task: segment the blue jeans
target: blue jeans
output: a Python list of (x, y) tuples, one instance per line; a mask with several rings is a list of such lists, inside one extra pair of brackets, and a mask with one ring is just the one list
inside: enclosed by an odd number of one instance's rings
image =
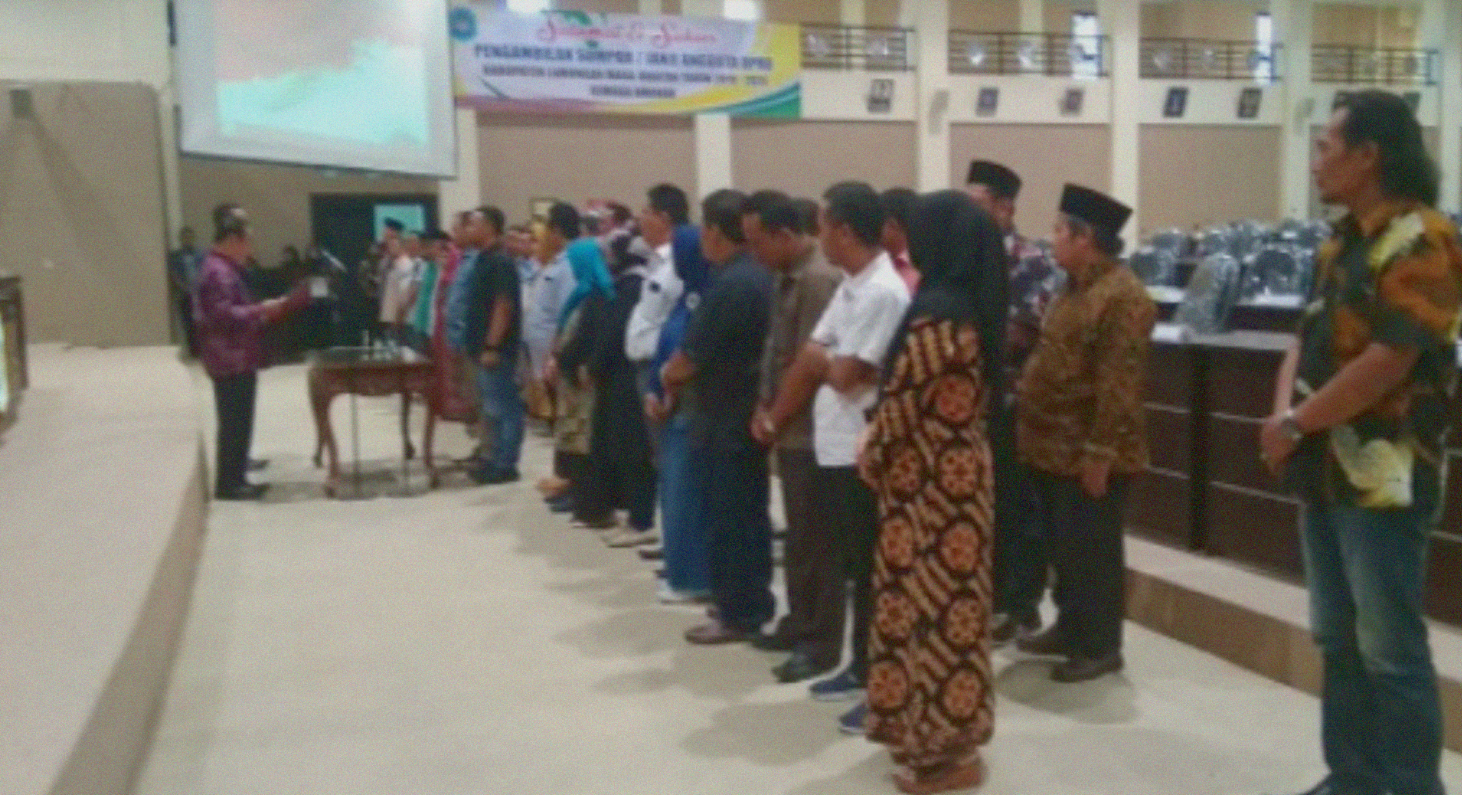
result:
[(705, 594), (709, 592), (709, 561), (703, 499), (699, 490), (703, 464), (692, 455), (690, 440), (690, 421), (686, 412), (680, 412), (666, 422), (660, 436), (660, 497), (662, 513), (662, 529), (666, 583), (674, 591)]
[(493, 368), (479, 368), (478, 383), (484, 425), (492, 438), (490, 458), (483, 463), (501, 471), (517, 469), (525, 432), (525, 407), (516, 377), (516, 362), (505, 361)]
[(1428, 535), (1433, 523), (1429, 514), (1414, 510), (1375, 510), (1346, 506), (1309, 505), (1306, 509), (1302, 538), (1310, 592), (1312, 632), (1323, 653), (1322, 738), (1325, 758), (1336, 784), (1358, 792), (1400, 795), (1439, 795), (1444, 791), (1438, 774), (1443, 732), (1437, 681), (1428, 643), (1428, 632), (1423, 617)]

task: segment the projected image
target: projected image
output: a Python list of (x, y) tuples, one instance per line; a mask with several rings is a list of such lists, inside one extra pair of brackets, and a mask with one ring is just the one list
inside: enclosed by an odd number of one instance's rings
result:
[(217, 119), (219, 131), (226, 136), (272, 131), (361, 145), (426, 147), (431, 137), (428, 83), (414, 77), (426, 74), (423, 11), (432, 7), (417, 0), (218, 0), (215, 20), (220, 34), (215, 41), (217, 72)]

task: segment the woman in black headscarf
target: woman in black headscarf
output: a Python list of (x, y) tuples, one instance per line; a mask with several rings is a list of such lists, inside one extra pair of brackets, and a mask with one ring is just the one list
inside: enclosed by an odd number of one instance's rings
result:
[(946, 191), (919, 197), (910, 228), (910, 252), (922, 279), (887, 363), (882, 391), (860, 462), (863, 476), (878, 497), (881, 524), (874, 572), (875, 616), (870, 638), (868, 737), (889, 747), (896, 762), (909, 770), (894, 777), (901, 792), (934, 793), (976, 786), (984, 777), (978, 748), (989, 740), (993, 725), (993, 696), (988, 634), (992, 603), (991, 560), (994, 511), (994, 479), (988, 440), (987, 407), (999, 406), (1007, 287), (1006, 255), (999, 227), (963, 193)]

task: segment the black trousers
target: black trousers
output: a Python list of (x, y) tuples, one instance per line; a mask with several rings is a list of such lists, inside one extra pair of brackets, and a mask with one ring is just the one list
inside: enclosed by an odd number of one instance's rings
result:
[(1045, 534), (1032, 470), (1018, 462), (1012, 411), (992, 423), (992, 452), (995, 468), (994, 589), (994, 611), (1024, 622), (1036, 617), (1045, 592), (1049, 576), (1048, 540)]
[(747, 632), (757, 631), (775, 615), (775, 599), (770, 588), (772, 576), (772, 539), (768, 507), (770, 483), (767, 451), (754, 444), (731, 446), (710, 445), (696, 448), (691, 453), (705, 463), (697, 469), (701, 480), (698, 491), (704, 498), (711, 589), (721, 622), (728, 627)]
[(657, 473), (653, 462), (648, 455), (618, 454), (614, 451), (595, 450), (590, 457), (593, 474), (586, 486), (586, 503), (584, 514), (598, 518), (606, 516), (615, 508), (621, 508), (628, 513), (629, 526), (635, 530), (647, 531), (653, 528), (656, 502)]
[(191, 358), (196, 358), (198, 354), (197, 333), (193, 313), (193, 304), (191, 296), (186, 293), (175, 296), (175, 310), (178, 314), (179, 326), (186, 354)]
[(257, 373), (246, 374), (213, 378), (217, 418), (216, 490), (222, 492), (245, 486), (254, 421), (257, 381)]
[(820, 646), (834, 641), (840, 650), (844, 625), (843, 617), (849, 581), (852, 593), (851, 658), (848, 669), (861, 681), (867, 682), (869, 636), (873, 619), (873, 571), (879, 523), (876, 497), (859, 476), (856, 467), (818, 467), (814, 491), (819, 511), (816, 521), (824, 524), (824, 531), (836, 540), (838, 552), (835, 584), (831, 586), (835, 590), (837, 605), (836, 624), (820, 624)]
[(1131, 477), (1112, 475), (1106, 495), (1098, 500), (1087, 495), (1077, 478), (1035, 471), (1033, 477), (1043, 527), (1050, 541), (1051, 558), (1056, 573), (1055, 600), (1058, 608), (1057, 631), (1071, 657), (1093, 659), (1120, 652), (1125, 614), (1125, 554), (1123, 538), (1123, 515)]
[(835, 666), (840, 659), (846, 616), (847, 589), (843, 559), (843, 528), (822, 514), (827, 504), (818, 502), (818, 466), (811, 450), (785, 450), (777, 452), (787, 530), (783, 562), (789, 610), (777, 628), (776, 634), (795, 643), (797, 648), (820, 666)]

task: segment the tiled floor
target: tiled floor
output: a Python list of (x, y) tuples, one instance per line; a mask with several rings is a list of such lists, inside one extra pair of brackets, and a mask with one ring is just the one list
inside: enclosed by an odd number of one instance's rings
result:
[[(767, 670), (780, 659), (746, 648), (690, 649), (679, 636), (697, 617), (695, 610), (655, 605), (652, 567), (549, 515), (528, 484), (491, 489), (471, 488), (453, 478), (440, 493), (339, 503), (318, 498), (302, 370), (287, 368), (267, 373), (261, 390), (257, 453), (274, 461), (264, 479), (282, 483), (277, 503), (216, 507), (184, 644), (153, 753), (140, 778), (138, 795), (562, 793), (569, 795), (827, 794), (892, 792), (885, 753), (863, 741), (839, 736), (832, 725), (843, 706), (812, 703), (800, 686), (774, 686)], [(998, 731), (987, 753), (990, 793), (1250, 794), (1298, 792), (1320, 777), (1315, 700), (1136, 627), (1129, 627), (1127, 675), (1073, 688), (1050, 683), (1045, 664), (1000, 657)], [(395, 468), (386, 459), (400, 448), (389, 403), (361, 402), (362, 444), (369, 474)], [(525, 472), (533, 476), (546, 468), (549, 450), (541, 439), (530, 441)], [(1449, 755), (1445, 773), (1452, 790), (1462, 786), (1462, 759)], [(463, 453), (467, 442), (455, 427), (446, 433), (450, 452)], [(340, 429), (349, 429), (346, 402), (335, 408)]]

